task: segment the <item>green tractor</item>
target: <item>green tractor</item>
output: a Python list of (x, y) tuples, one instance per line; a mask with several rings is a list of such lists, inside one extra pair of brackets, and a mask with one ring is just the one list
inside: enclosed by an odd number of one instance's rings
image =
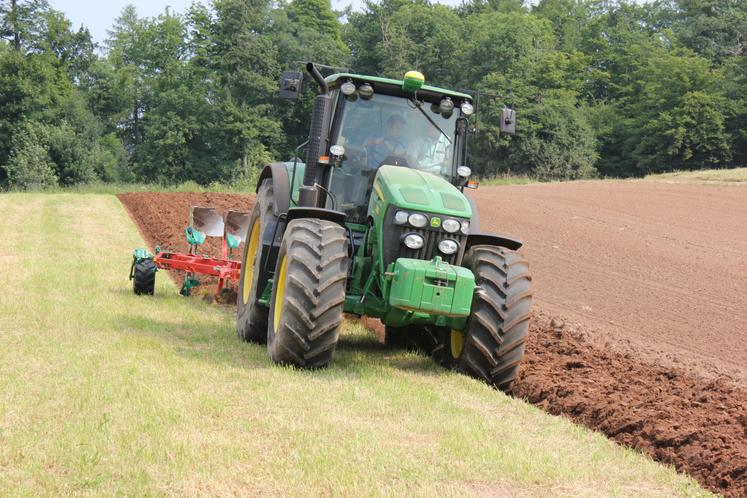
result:
[[(525, 349), (531, 305), (531, 277), (527, 262), (517, 251), (523, 243), (510, 237), (480, 232), (476, 203), (462, 192), (473, 185), (466, 166), (468, 118), (474, 111), (471, 95), (425, 85), (423, 75), (411, 70), (402, 81), (340, 72), (324, 78), (312, 63), (305, 67), (320, 89), (315, 98), (305, 163), (299, 159), (265, 166), (258, 181), (256, 201), (250, 216), (238, 292), (237, 335), (247, 342), (266, 343), (272, 361), (304, 368), (325, 367), (332, 361), (345, 313), (379, 318), (386, 328), (386, 343), (417, 346), (443, 365), (473, 375), (502, 390), (510, 390)], [(297, 97), (302, 73), (285, 73), (280, 91)], [(501, 117), (501, 129), (512, 132), (514, 111), (505, 110)]]

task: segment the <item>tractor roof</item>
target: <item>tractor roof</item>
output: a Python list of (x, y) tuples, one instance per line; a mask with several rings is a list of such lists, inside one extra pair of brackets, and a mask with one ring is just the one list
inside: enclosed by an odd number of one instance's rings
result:
[[(400, 89), (400, 93), (405, 94), (401, 90), (403, 84), (403, 80), (399, 80), (372, 76), (347, 73), (336, 73), (325, 78), (325, 81), (331, 86), (335, 86), (334, 84), (340, 80), (344, 81), (350, 79), (361, 81), (371, 82), (376, 90), (376, 84), (386, 86), (390, 91), (386, 93), (393, 93), (392, 90)], [(472, 96), (468, 94), (451, 90), (441, 88), (427, 85), (423, 85), (418, 92), (421, 93), (425, 92), (430, 94), (444, 96), (444, 95), (462, 100), (472, 100)]]

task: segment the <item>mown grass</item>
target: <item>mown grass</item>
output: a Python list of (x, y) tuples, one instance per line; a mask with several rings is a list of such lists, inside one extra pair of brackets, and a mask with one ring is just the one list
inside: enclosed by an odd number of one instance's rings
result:
[(242, 344), (235, 337), (232, 310), (179, 296), (173, 283), (159, 274), (155, 297), (135, 297), (126, 278), (132, 248), (144, 244), (117, 199), (110, 195), (36, 194), (0, 194), (0, 208), (5, 222), (0, 257), (0, 496), (120, 495), (348, 495), (444, 496), (493, 495), (639, 496), (706, 495), (695, 482), (580, 427), (501, 394), (476, 381), (439, 369), (424, 357), (386, 350), (360, 328), (348, 323), (334, 365), (325, 371), (305, 372), (272, 366), (262, 346)]
[(534, 177), (524, 176), (503, 175), (499, 176), (479, 179), (480, 186), (491, 186), (514, 185), (523, 185), (542, 182), (540, 180)]
[(208, 185), (201, 185), (194, 181), (188, 181), (177, 184), (137, 183), (113, 183), (97, 182), (67, 186), (59, 186), (36, 191), (30, 189), (30, 193), (48, 193), (95, 194), (106, 194), (113, 195), (130, 192), (218, 192), (241, 193), (253, 192), (256, 182), (256, 178), (249, 181), (239, 181), (227, 183), (214, 182)]
[(741, 168), (708, 170), (688, 171), (680, 171), (646, 176), (644, 180), (676, 183), (737, 184), (747, 184), (747, 167)]

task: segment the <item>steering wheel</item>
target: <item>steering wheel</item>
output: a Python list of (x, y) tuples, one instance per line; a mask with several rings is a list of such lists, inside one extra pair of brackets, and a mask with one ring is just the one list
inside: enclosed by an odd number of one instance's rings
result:
[(403, 156), (390, 155), (390, 156), (385, 157), (383, 161), (379, 165), (379, 167), (383, 165), (392, 165), (399, 166), (410, 167), (408, 160)]

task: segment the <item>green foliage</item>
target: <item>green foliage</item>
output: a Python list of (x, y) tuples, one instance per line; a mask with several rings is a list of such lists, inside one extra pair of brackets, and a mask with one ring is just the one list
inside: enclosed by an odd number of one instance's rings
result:
[(135, 177), (129, 166), (129, 159), (128, 154), (115, 134), (111, 133), (101, 137), (97, 142), (91, 152), (91, 160), (98, 180), (106, 182), (131, 182), (135, 180)]
[(594, 165), (597, 158), (595, 135), (585, 115), (585, 109), (576, 107), (575, 102), (570, 99), (559, 97), (545, 100), (539, 105), (532, 106), (524, 117), (526, 130), (516, 139), (516, 146), (509, 152), (506, 162), (508, 169), (517, 173), (531, 175), (543, 180), (570, 180), (595, 176), (596, 172)]
[(651, 121), (641, 129), (640, 141), (633, 151), (639, 169), (646, 172), (657, 172), (689, 169), (694, 164), (708, 169), (709, 165), (717, 166), (728, 162), (731, 158), (730, 137), (725, 130), (724, 103), (722, 98), (702, 92), (688, 92), (678, 100), (678, 105), (671, 110), (660, 113), (657, 119)]
[(460, 69), (459, 52), (463, 43), (461, 36), (462, 21), (453, 10), (441, 5), (431, 5), (421, 2), (407, 2), (396, 0), (384, 0), (380, 4), (368, 3), (364, 11), (350, 14), (348, 24), (344, 27), (345, 38), (350, 46), (355, 59), (355, 69), (360, 72), (400, 78), (408, 69), (422, 70), (430, 80), (445, 84), (456, 82)]
[(0, 37), (7, 39), (13, 48), (19, 51), (30, 51), (36, 49), (44, 49), (41, 41), (44, 37), (47, 30), (46, 22), (48, 19), (47, 14), (51, 11), (47, 0), (4, 0), (0, 2)]
[(20, 124), (12, 140), (9, 158), (6, 168), (9, 187), (21, 190), (32, 189), (44, 189), (57, 184), (57, 179), (47, 145), (49, 138), (49, 131), (46, 126), (37, 122), (27, 121)]
[(704, 56), (712, 60), (722, 60), (737, 56), (744, 56), (745, 46), (744, 36), (747, 31), (747, 5), (744, 1), (736, 0), (679, 0), (678, 4), (680, 8), (677, 33), (680, 40), (687, 46)]
[[(101, 57), (85, 28), (73, 30), (70, 21), (43, 0), (0, 0), (0, 187), (31, 188), (104, 182), (154, 182), (160, 184), (249, 184), (267, 161), (290, 158), (308, 133), (314, 85), (305, 83), (300, 101), (282, 101), (276, 96), (279, 73), (310, 60), (367, 74), (400, 77), (408, 69), (422, 70), (429, 84), (480, 91), (478, 114), (471, 120), (478, 132), (470, 138), (470, 167), (484, 178), (516, 173), (543, 180), (609, 176), (638, 176), (675, 169), (723, 168), (747, 162), (747, 67), (743, 37), (747, 24), (747, 3), (734, 0), (677, 0), (644, 4), (590, 0), (542, 0), (530, 9), (520, 0), (470, 0), (455, 8), (422, 0), (369, 0), (357, 11), (334, 12), (328, 0), (215, 0), (209, 8), (197, 2), (182, 14), (168, 10), (154, 18), (140, 18), (133, 6), (126, 6), (113, 24)], [(499, 133), (498, 118), (504, 105), (517, 109), (517, 136), (509, 137)]]

